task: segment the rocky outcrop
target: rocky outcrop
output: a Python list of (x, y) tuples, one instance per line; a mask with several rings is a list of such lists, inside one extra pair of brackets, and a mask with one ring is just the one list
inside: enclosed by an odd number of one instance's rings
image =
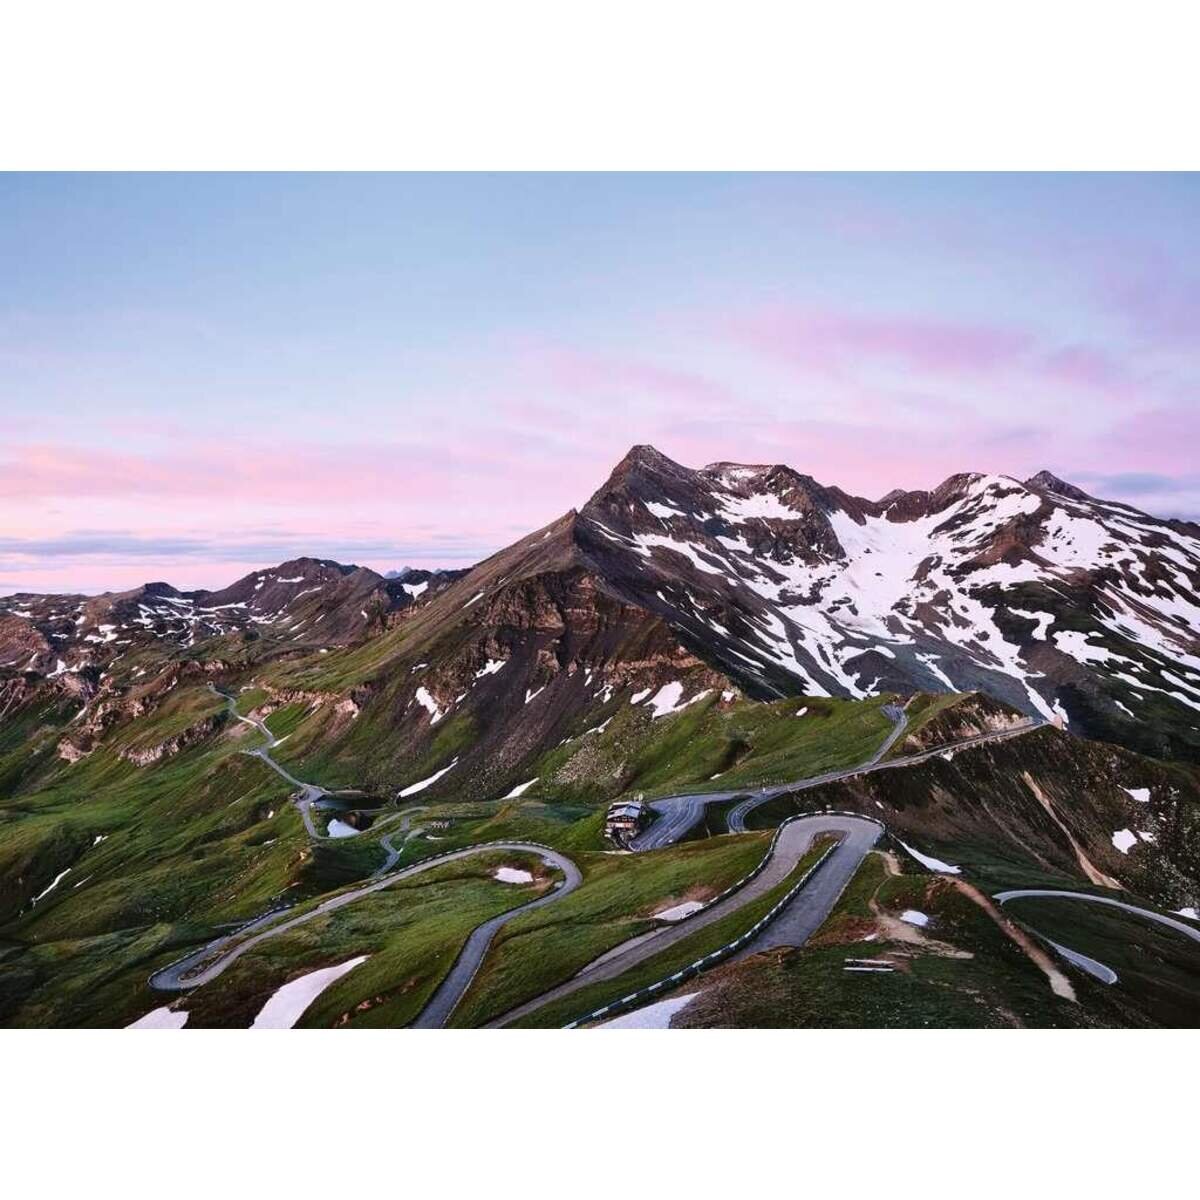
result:
[(223, 711), (195, 723), (183, 731), (154, 744), (123, 747), (118, 752), (119, 757), (141, 768), (171, 756), (211, 735), (224, 725), (228, 715)]

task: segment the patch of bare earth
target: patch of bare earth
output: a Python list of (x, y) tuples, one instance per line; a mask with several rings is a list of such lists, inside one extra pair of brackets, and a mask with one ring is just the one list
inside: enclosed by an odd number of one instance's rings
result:
[(1071, 983), (1046, 952), (1021, 929), (1006, 917), (988, 897), (972, 884), (960, 879), (952, 879), (950, 883), (984, 910), (1010, 940), (1014, 942), (1039, 969), (1046, 975), (1054, 994), (1073, 1002), (1078, 1001)]
[(1069, 841), (1080, 867), (1091, 882), (1096, 885), (1120, 890), (1121, 886), (1116, 880), (1101, 871), (1088, 859), (1079, 843), (1056, 813), (1050, 800), (1034, 780), (1029, 772), (1024, 771), (1022, 777), (1028, 787), (1050, 817), (1061, 830)]

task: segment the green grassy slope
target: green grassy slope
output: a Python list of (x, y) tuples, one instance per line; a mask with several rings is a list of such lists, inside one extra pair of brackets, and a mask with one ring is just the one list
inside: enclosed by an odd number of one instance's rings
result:
[[(1088, 1027), (1126, 1024), (1099, 983), (1071, 973), (1078, 1003), (1054, 995), (1046, 976), (981, 908), (944, 879), (922, 874), (888, 875), (881, 854), (869, 855), (821, 930), (803, 950), (773, 951), (715, 971), (705, 990), (672, 1020), (675, 1027), (832, 1028), (921, 1028)], [(891, 973), (846, 969), (865, 959), (893, 964)], [(897, 919), (908, 910), (926, 915), (929, 923), (920, 930)], [(876, 918), (877, 911), (889, 916), (894, 924), (885, 927)], [(898, 927), (912, 936), (906, 941), (890, 931)]]

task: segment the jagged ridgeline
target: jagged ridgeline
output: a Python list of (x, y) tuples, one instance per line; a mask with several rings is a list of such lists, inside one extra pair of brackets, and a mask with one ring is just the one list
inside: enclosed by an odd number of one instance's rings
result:
[[(0, 609), (0, 1024), (124, 1024), (148, 1013), (147, 978), (205, 958), (233, 924), (320, 905), (347, 888), (365, 893), (342, 920), (315, 919), (272, 937), (187, 996), (191, 1024), (248, 1024), (269, 993), (303, 970), (359, 963), (306, 1022), (403, 1025), (417, 1018), (473, 928), (512, 908), (510, 886), (555, 894), (544, 846), (576, 865), (581, 882), (542, 918), (514, 918), (453, 1019), (485, 1024), (652, 926), (653, 913), (689, 913), (758, 868), (775, 826), (815, 807), (857, 813), (893, 840), (864, 862), (839, 918), (850, 932), (905, 927), (881, 912), (895, 892), (932, 922), (968, 920), (969, 888), (1119, 888), (1189, 918), (1200, 901), (1200, 783), (1200, 528), (1093, 498), (1052, 476), (956, 475), (935, 489), (862, 500), (784, 466), (680, 466), (649, 447), (635, 447), (589, 501), (466, 571), (374, 570), (306, 557), (254, 572), (221, 591), (181, 591), (164, 582), (103, 596), (9, 595)], [(1066, 1009), (1040, 976), (1003, 998), (1001, 1018), (1031, 1023), (1168, 1021), (1195, 993), (1184, 963), (1165, 1007)], [(975, 997), (1017, 979), (991, 915), (968, 941), (981, 964), (952, 1020), (967, 1020)], [(629, 855), (605, 827), (606, 808), (643, 799), (658, 815)], [(538, 1013), (537, 1021), (562, 1023), (635, 989), (614, 978), (612, 988)], [(439, 864), (438, 854), (502, 840), (509, 847)], [(734, 967), (728, 1004), (757, 992)], [(840, 991), (811, 1020), (827, 1023), (846, 1008)], [(733, 913), (705, 949), (743, 931)], [(825, 949), (841, 978), (845, 947)]]
[[(891, 492), (876, 502), (854, 497), (784, 466), (715, 465), (688, 470), (649, 447), (634, 447), (589, 502), (467, 571), (375, 571), (304, 558), (250, 574), (222, 591), (183, 593), (164, 583), (97, 597), (16, 595), (0, 600), (0, 709), (9, 725), (30, 709), (60, 714), (55, 756), (72, 762), (90, 753), (109, 731), (158, 709), (181, 683), (211, 679), (257, 690), (262, 706), (287, 706), (296, 721), (296, 750), (350, 783), (400, 786), (455, 758), (459, 766), (444, 785), (480, 797), (525, 780), (540, 758), (586, 728), (604, 726), (630, 704), (657, 715), (699, 701), (727, 706), (741, 696), (764, 702), (794, 696), (864, 699), (889, 693), (981, 691), (1028, 715), (1061, 718), (1071, 731), (1167, 758), (1195, 760), (1200, 753), (1200, 528), (1090, 497), (1046, 472), (1024, 482), (977, 473), (953, 476), (931, 492)], [(584, 763), (564, 771), (564, 782), (593, 770), (621, 776), (613, 763)], [(192, 736), (185, 727), (160, 743), (168, 753)]]

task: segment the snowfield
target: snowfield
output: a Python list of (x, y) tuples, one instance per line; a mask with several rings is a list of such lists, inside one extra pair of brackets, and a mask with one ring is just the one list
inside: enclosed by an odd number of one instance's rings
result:
[(368, 959), (364, 954), (339, 965), (311, 972), (287, 983), (277, 990), (265, 1004), (253, 1021), (251, 1029), (291, 1029), (315, 999), (327, 988), (343, 976)]
[(518, 884), (531, 883), (534, 877), (529, 871), (502, 865), (493, 872), (493, 877), (502, 882)]
[(398, 796), (405, 797), (418, 793), (426, 789), (454, 768), (459, 761), (457, 757), (448, 765), (427, 778), (410, 785), (399, 791)]
[(934, 857), (923, 854), (902, 841), (900, 843), (912, 857), (930, 870), (941, 873), (961, 874), (961, 866), (948, 864)]
[(182, 1028), (187, 1024), (188, 1012), (181, 1010), (174, 1010), (165, 1006), (154, 1009), (125, 1028), (138, 1029), (177, 1029)]
[[(1057, 693), (1075, 665), (1083, 666), (1109, 697), (1108, 709), (1128, 716), (1131, 708), (1106, 685), (1116, 681), (1200, 712), (1200, 660), (1191, 631), (1200, 626), (1200, 600), (1191, 581), (1200, 573), (1200, 538), (1124, 507), (1082, 497), (1049, 476), (1025, 483), (993, 473), (954, 476), (933, 493), (906, 493), (884, 505), (859, 501), (782, 468), (732, 468), (718, 464), (692, 473), (651, 453), (643, 458), (645, 486), (656, 490), (629, 504), (585, 511), (584, 519), (601, 540), (629, 556), (626, 572), (644, 575), (647, 606), (674, 609), (674, 623), (702, 637), (720, 636), (720, 656), (773, 688), (780, 667), (804, 695), (865, 697), (896, 687), (880, 660), (894, 664), (899, 679), (924, 690), (989, 691), (1045, 719), (1066, 722), (1069, 715)], [(1061, 614), (1048, 608), (1083, 571), (1102, 572), (1083, 614), (1091, 627), (1055, 628)], [(658, 689), (654, 715), (677, 711), (682, 693)], [(637, 705), (651, 694), (643, 689), (632, 698)]]
[(674, 997), (665, 999), (611, 1020), (602, 1023), (596, 1028), (617, 1029), (668, 1029), (673, 1016), (687, 1007), (700, 993), (696, 992), (682, 997)]

